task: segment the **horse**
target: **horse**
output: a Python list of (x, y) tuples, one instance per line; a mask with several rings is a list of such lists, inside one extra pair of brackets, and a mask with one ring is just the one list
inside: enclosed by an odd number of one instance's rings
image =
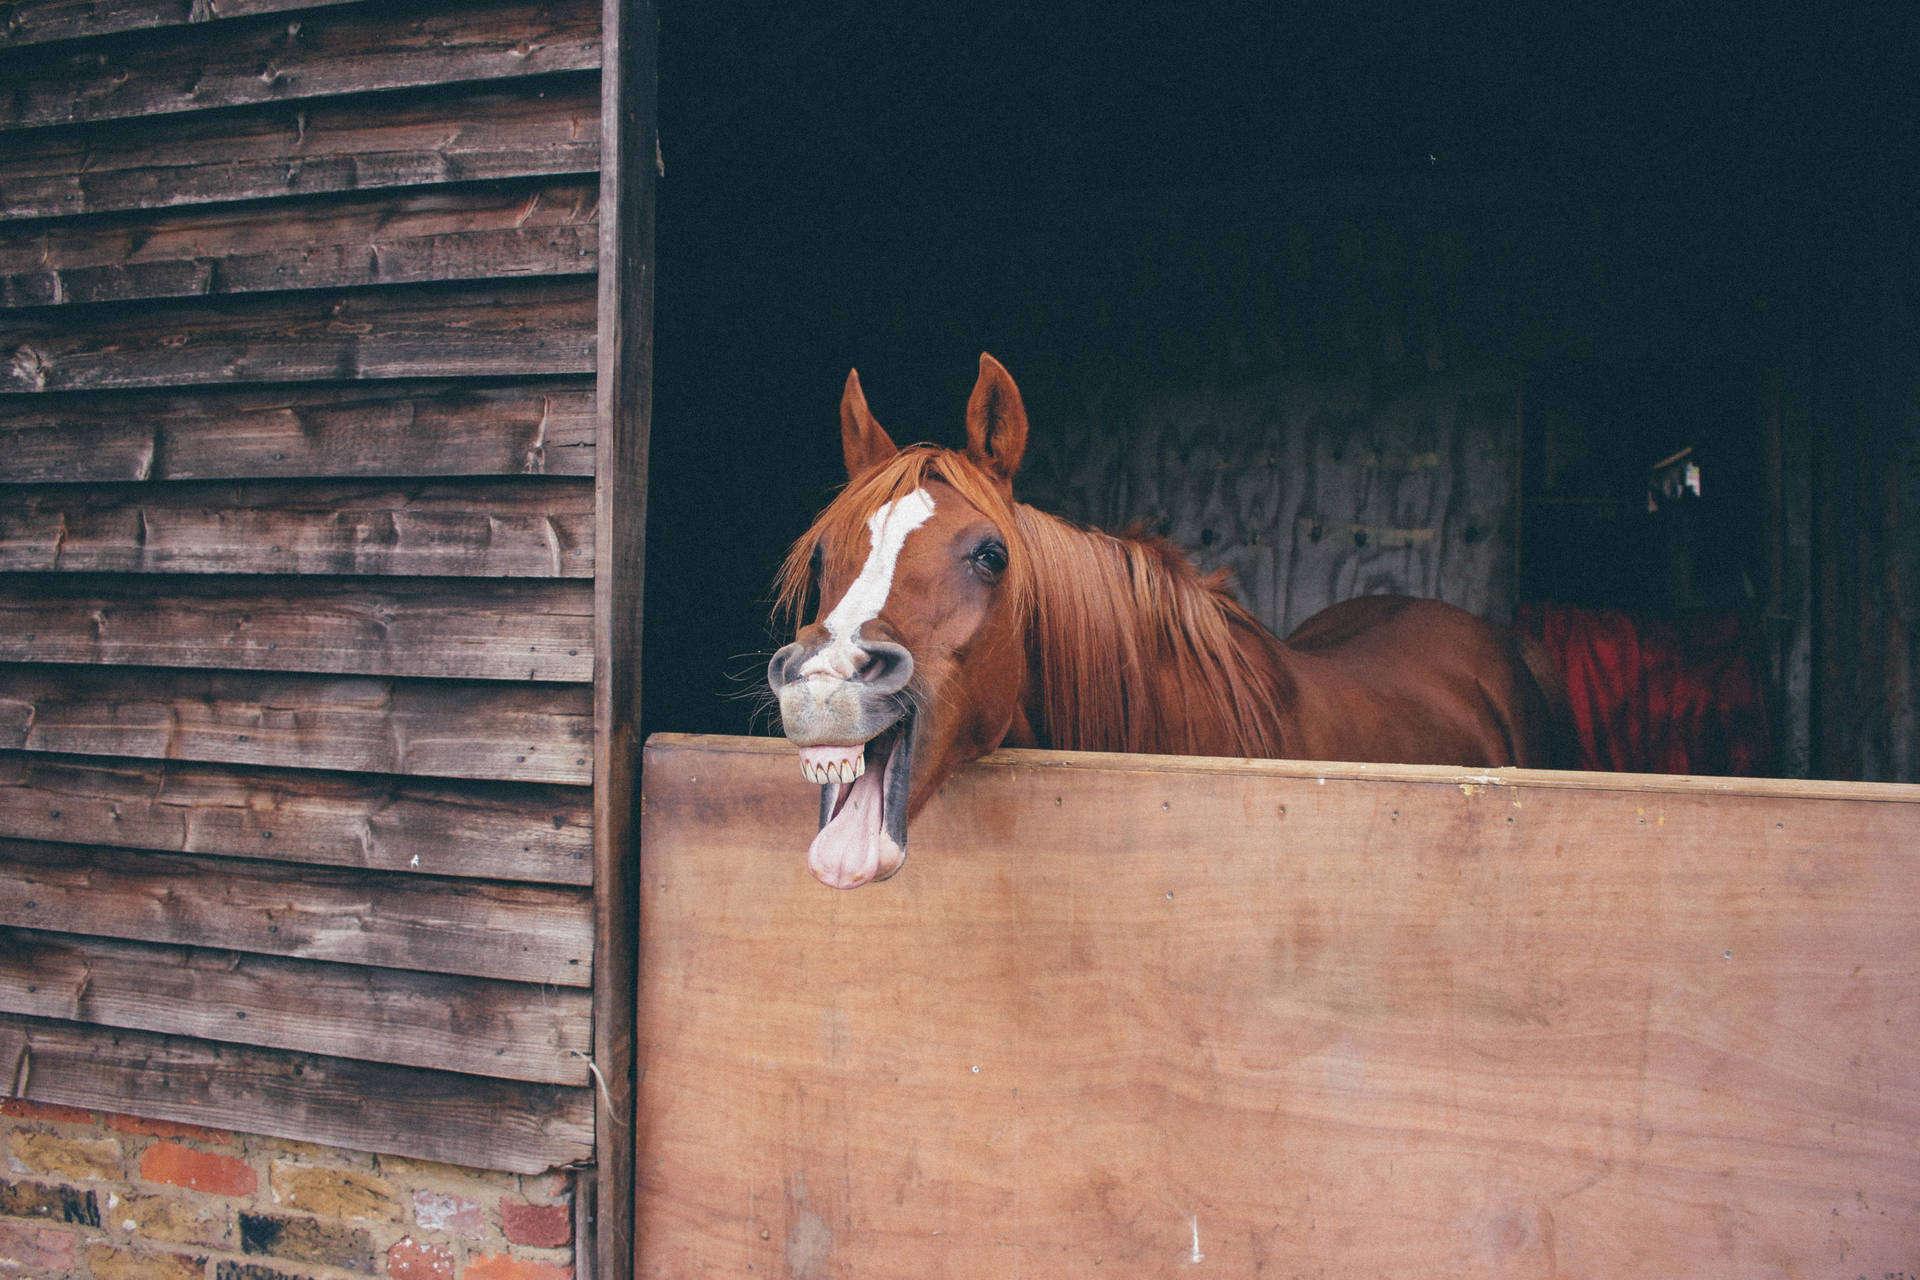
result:
[(799, 748), (802, 777), (820, 786), (820, 828), (808, 851), (809, 871), (828, 887), (850, 888), (891, 876), (905, 861), (909, 823), (958, 767), (1002, 745), (1093, 751), (1491, 766), (1568, 764), (1567, 698), (1543, 650), (1525, 637), (1439, 601), (1372, 594), (1315, 613), (1282, 641), (1265, 628), (1232, 596), (1225, 573), (1205, 575), (1166, 540), (1089, 530), (1013, 500), (1013, 482), (1029, 438), (1026, 408), (1010, 374), (985, 353), (965, 412), (966, 449), (896, 445), (870, 411), (856, 370), (848, 374), (839, 410), (847, 483), (785, 556), (775, 584), (776, 610), (798, 621), (808, 597), (818, 597), (815, 618), (772, 656), (767, 674), (787, 739)]

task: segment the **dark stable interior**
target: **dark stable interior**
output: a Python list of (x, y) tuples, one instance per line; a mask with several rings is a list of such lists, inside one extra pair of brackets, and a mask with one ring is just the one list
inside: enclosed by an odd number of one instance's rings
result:
[[(1355, 309), (1443, 313), (1451, 367), (1507, 371), (1525, 391), (1513, 598), (1669, 614), (1714, 606), (1756, 619), (1756, 664), (1779, 666), (1781, 559), (1792, 486), (1831, 461), (1779, 407), (1833, 399), (1816, 371), (1858, 360), (1853, 322), (1887, 224), (1906, 217), (1897, 158), (1909, 76), (1895, 38), (1826, 12), (1793, 19), (1743, 7), (1605, 19), (1585, 6), (957, 5), (859, 3), (695, 5), (662, 5), (655, 365), (644, 671), (647, 731), (770, 732), (761, 679), (773, 647), (768, 584), (786, 547), (841, 482), (836, 405), (848, 367), (859, 367), (877, 413), (899, 439), (956, 443), (978, 352), (992, 350), (1023, 383), (1037, 439), (1046, 432), (1049, 380), (1022, 372), (1113, 364), (1177, 377), (1249, 328), (1278, 334), (1271, 359), (1288, 371), (1391, 387), (1429, 374), (1420, 357), (1342, 341)], [(1402, 242), (1461, 259), (1439, 266), (1370, 260), (1304, 283), (1265, 277), (1263, 256), (1344, 224), (1403, 228)], [(1702, 495), (1646, 512), (1650, 466), (1689, 447), (1703, 477)], [(1814, 697), (1775, 673), (1772, 698)], [(1768, 462), (1768, 414), (1788, 439)]]

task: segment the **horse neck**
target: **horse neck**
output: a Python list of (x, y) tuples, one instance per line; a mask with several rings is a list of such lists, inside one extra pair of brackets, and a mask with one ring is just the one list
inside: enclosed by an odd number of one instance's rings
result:
[(1015, 511), (1033, 579), (1033, 614), (1027, 636), (1029, 719), (1043, 743), (1061, 749), (1273, 757), (1283, 755), (1284, 723), (1295, 690), (1285, 646), (1257, 623), (1217, 582), (1202, 578), (1177, 550), (1158, 540), (1119, 537), (1083, 529), (1022, 504)]

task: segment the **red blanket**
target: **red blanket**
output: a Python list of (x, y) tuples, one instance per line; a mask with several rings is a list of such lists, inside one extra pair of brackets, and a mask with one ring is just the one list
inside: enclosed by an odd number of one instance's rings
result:
[(1668, 619), (1553, 604), (1534, 604), (1521, 607), (1516, 624), (1547, 647), (1568, 687), (1585, 770), (1756, 776), (1769, 771), (1768, 722), (1761, 685), (1749, 656), (1748, 633), (1736, 614), (1707, 612)]

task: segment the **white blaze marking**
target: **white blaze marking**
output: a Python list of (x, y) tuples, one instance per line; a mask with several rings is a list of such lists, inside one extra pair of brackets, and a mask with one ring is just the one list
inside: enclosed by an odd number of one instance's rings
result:
[(879, 507), (869, 519), (870, 554), (855, 580), (823, 622), (832, 640), (802, 666), (801, 675), (827, 674), (849, 679), (864, 658), (856, 646), (859, 628), (878, 617), (890, 594), (898, 559), (908, 535), (928, 521), (934, 512), (934, 502), (924, 488)]

